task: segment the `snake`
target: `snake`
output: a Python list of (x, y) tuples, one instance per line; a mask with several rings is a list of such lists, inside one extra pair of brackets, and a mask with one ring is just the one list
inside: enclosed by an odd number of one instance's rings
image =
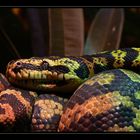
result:
[[(109, 51), (100, 52), (92, 55), (74, 56), (59, 56), (37, 57), (26, 58), (15, 60), (10, 61), (7, 65), (6, 73), (6, 77), (11, 84), (17, 88), (24, 90), (30, 90), (34, 92), (41, 92), (45, 95), (36, 100), (38, 102), (34, 104), (34, 110), (40, 110), (36, 108), (38, 108), (40, 101), (46, 105), (50, 100), (52, 101), (53, 97), (49, 97), (50, 93), (55, 93), (63, 97), (69, 97), (69, 98), (64, 107), (63, 112), (59, 112), (60, 118), (57, 129), (57, 132), (86, 132), (127, 131), (135, 131), (135, 132), (140, 130), (140, 86), (140, 48), (133, 47), (131, 48), (123, 48), (115, 50)], [(37, 114), (33, 112), (34, 115), (32, 116), (33, 122), (36, 126), (31, 128), (37, 128), (36, 130), (40, 129), (45, 130), (45, 128), (51, 128), (48, 120), (44, 121), (43, 120), (46, 117), (41, 117), (41, 113)], [(57, 99), (57, 107), (57, 109), (60, 103)], [(42, 121), (37, 121), (37, 117), (42, 119)], [(48, 116), (52, 116), (50, 111)], [(53, 123), (52, 118), (50, 122)], [(52, 109), (56, 108), (51, 106)], [(42, 102), (41, 98), (44, 100)], [(61, 103), (61, 105), (65, 102)], [(52, 115), (56, 113), (52, 113)]]
[(56, 132), (59, 123), (60, 117), (63, 111), (63, 108), (67, 101), (67, 100), (68, 99), (57, 96), (54, 94), (48, 95), (50, 94), (41, 94), (39, 96), (37, 92), (35, 92), (15, 87), (9, 83), (9, 82), (5, 76), (1, 72), (0, 74), (0, 132), (6, 133), (7, 132), (14, 133), (14, 132), (18, 133), (29, 132)]
[(37, 97), (37, 96), (36, 92), (34, 92), (27, 90), (21, 90), (23, 89), (13, 87), (8, 81), (6, 77), (2, 74), (0, 74), (0, 132), (29, 132), (30, 130), (31, 118), (32, 114), (33, 106)]

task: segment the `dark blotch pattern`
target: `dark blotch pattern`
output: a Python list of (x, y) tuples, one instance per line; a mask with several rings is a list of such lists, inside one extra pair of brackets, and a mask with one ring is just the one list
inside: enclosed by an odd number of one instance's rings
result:
[(22, 65), (18, 65), (14, 68), (12, 69), (14, 73), (16, 73), (20, 72), (21, 68), (22, 70), (23, 68), (28, 70), (28, 69), (32, 70), (43, 71), (41, 70), (46, 70), (46, 69), (50, 71), (55, 72), (53, 71), (60, 73), (68, 73), (70, 71), (68, 67), (62, 65), (56, 66), (48, 66), (50, 65), (46, 62), (43, 62), (40, 66), (36, 66), (32, 64), (30, 64), (22, 63)]
[(92, 86), (85, 84), (82, 85), (82, 88), (80, 88), (77, 90), (75, 95), (73, 97), (72, 95), (69, 101), (68, 107), (72, 109), (74, 107), (75, 103), (81, 104), (85, 102), (87, 100), (93, 96), (99, 96), (97, 95), (107, 94), (105, 93), (109, 92), (108, 88), (106, 88), (98, 83), (97, 82)]
[(5, 114), (5, 109), (1, 108), (0, 109), (0, 114)]
[[(139, 82), (135, 82), (130, 79), (129, 77), (119, 70), (113, 70), (113, 74), (114, 73), (116, 78), (110, 83), (112, 84), (104, 84), (104, 86), (107, 90), (108, 88), (108, 91), (112, 92), (115, 91), (119, 91), (122, 96), (127, 96), (131, 97), (131, 101), (135, 103), (135, 105), (134, 103), (135, 107), (139, 108), (140, 102), (140, 100), (135, 98), (135, 92), (139, 90), (140, 90), (140, 84)], [(109, 72), (105, 72), (103, 73), (108, 73), (109, 75)]]
[(77, 75), (79, 77), (82, 79), (88, 78), (90, 73), (88, 68), (86, 64), (84, 62), (83, 65), (82, 63), (78, 69), (74, 71)]
[[(0, 122), (0, 131), (3, 132), (29, 132), (30, 130), (31, 119), (32, 107), (34, 103), (36, 95), (36, 94), (32, 92), (32, 96), (28, 91), (18, 89), (13, 89), (13, 88), (5, 90), (0, 94), (0, 104), (3, 105), (9, 105), (12, 109), (13, 113), (10, 114), (14, 114), (13, 122), (10, 118), (9, 120), (7, 115), (7, 120), (3, 121)], [(1, 117), (5, 115), (8, 110), (9, 113), (9, 110), (5, 109), (5, 111), (0, 111), (0, 113)], [(1, 107), (0, 110), (3, 110)], [(14, 91), (14, 95), (13, 93)], [(29, 104), (28, 102), (29, 100)]]
[(48, 69), (49, 70), (50, 70), (60, 73), (68, 73), (70, 71), (68, 67), (60, 65), (58, 66), (53, 66)]
[[(134, 106), (138, 109), (139, 109), (140, 103), (140, 99), (136, 99), (135, 94), (138, 91), (140, 91), (140, 84), (139, 82), (135, 82), (133, 81), (126, 75), (127, 71), (123, 72), (121, 70), (117, 69), (115, 70), (111, 70), (104, 72), (101, 73), (101, 76), (105, 74), (109, 76), (113, 74), (115, 77), (108, 84), (104, 83), (103, 84), (104, 80), (102, 77), (102, 84), (101, 84), (95, 79), (101, 77), (100, 74), (95, 75), (94, 77), (89, 80), (92, 81), (97, 81), (92, 84), (86, 82), (83, 84), (81, 86), (72, 96), (66, 105), (65, 109), (60, 121), (58, 130), (61, 132), (104, 132), (114, 128), (116, 125), (121, 128), (117, 131), (124, 130), (122, 129), (126, 126), (127, 127), (132, 126), (136, 131), (140, 131), (139, 129), (135, 127), (133, 123), (133, 119), (136, 118), (136, 114), (133, 112), (131, 108), (125, 106), (125, 105), (121, 104), (117, 106), (113, 106), (108, 110), (104, 112), (100, 113), (95, 116), (93, 115), (88, 111), (88, 112), (84, 114), (80, 112), (79, 108), (74, 108), (77, 104), (81, 105), (81, 109), (83, 103), (88, 100), (90, 101), (90, 97), (91, 98), (106, 94), (111, 92), (112, 94), (116, 92), (117, 91), (119, 92), (121, 96), (129, 96), (131, 102), (133, 102)], [(79, 117), (80, 114), (81, 116), (77, 123), (77, 116)], [(68, 116), (66, 115), (72, 112), (72, 115)], [(132, 75), (135, 74), (132, 71)], [(68, 126), (69, 122), (71, 124)], [(96, 98), (97, 102), (99, 101)], [(130, 131), (126, 129), (125, 127), (125, 130)], [(88, 110), (91, 108), (87, 108)], [(119, 128), (115, 128), (115, 129), (119, 129)], [(92, 107), (92, 102), (91, 105)], [(63, 119), (66, 118), (68, 119)]]
[[(60, 120), (61, 115), (60, 112), (56, 113), (55, 110), (63, 111), (63, 108), (67, 101), (67, 99), (59, 97), (55, 95), (51, 94), (52, 95), (48, 94), (41, 94), (38, 98), (35, 103), (33, 112), (32, 117), (32, 122), (31, 126), (32, 130), (30, 131), (35, 132), (56, 132), (58, 127), (58, 124)], [(58, 108), (58, 106), (54, 103), (58, 103), (62, 105), (62, 109)], [(49, 114), (51, 115), (52, 112), (53, 116), (49, 118)], [(49, 99), (49, 105), (48, 102), (45, 102), (46, 100), (48, 101)], [(53, 102), (50, 101), (54, 100), (53, 101)], [(44, 113), (41, 113), (42, 112)]]
[(43, 61), (41, 65), (40, 64), (40, 69), (43, 70), (47, 70), (48, 66), (49, 68), (49, 63), (47, 61)]
[[(123, 107), (125, 106), (120, 105), (120, 106), (112, 108), (112, 109), (100, 114), (96, 116), (92, 116), (89, 112), (85, 114), (85, 115), (80, 118), (78, 122), (75, 121), (75, 118), (73, 118), (69, 126), (69, 127), (64, 126), (62, 132), (107, 132), (109, 129), (110, 128), (115, 126), (116, 123), (120, 128), (124, 128), (125, 126), (130, 127), (128, 126), (133, 126), (135, 128), (133, 124), (133, 118), (137, 117), (136, 116), (134, 112), (129, 108)], [(70, 119), (69, 117), (68, 119)]]

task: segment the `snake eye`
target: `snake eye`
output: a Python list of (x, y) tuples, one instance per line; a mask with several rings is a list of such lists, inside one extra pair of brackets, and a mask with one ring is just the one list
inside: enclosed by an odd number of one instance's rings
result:
[(21, 62), (17, 62), (16, 65), (20, 66), (21, 64)]
[(44, 65), (48, 65), (50, 64), (46, 61), (44, 61), (43, 60), (42, 65), (46, 64)]
[(46, 61), (43, 61), (41, 65), (42, 70), (43, 69), (47, 69), (49, 65), (50, 64)]

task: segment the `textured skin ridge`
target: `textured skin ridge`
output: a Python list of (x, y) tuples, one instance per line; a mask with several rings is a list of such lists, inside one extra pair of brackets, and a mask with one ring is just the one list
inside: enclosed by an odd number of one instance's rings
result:
[(56, 132), (58, 127), (58, 124), (60, 120), (60, 116), (61, 116), (63, 112), (63, 108), (67, 101), (67, 99), (62, 98), (58, 96), (51, 94), (52, 95), (43, 94), (45, 95), (40, 95), (36, 101), (34, 105), (34, 110), (32, 116), (32, 122), (31, 126), (32, 128), (32, 132)]
[[(140, 89), (140, 77), (138, 74), (125, 70), (117, 69), (119, 70), (110, 70), (96, 75), (92, 78), (88, 80), (78, 88), (69, 100), (61, 117), (58, 130), (60, 132), (78, 132), (91, 132), (91, 131), (95, 132), (102, 131), (100, 132), (107, 131), (138, 131), (140, 130), (139, 115), (138, 115), (140, 111), (139, 104), (140, 106), (140, 100), (139, 96), (137, 99)], [(102, 86), (106, 89), (105, 92), (102, 92), (102, 88), (100, 91), (100, 86), (98, 86), (98, 91), (97, 88), (97, 83)], [(94, 89), (94, 86), (96, 90), (88, 90), (90, 86)], [(80, 98), (83, 98), (83, 94), (85, 98), (81, 100), (84, 102), (81, 102)], [(118, 83), (122, 84), (121, 88)], [(131, 77), (135, 77), (134, 81)], [(130, 78), (128, 75), (131, 73), (131, 74)], [(87, 90), (85, 87), (88, 85), (88, 86)], [(79, 102), (78, 102), (78, 98), (76, 97), (79, 97)], [(104, 78), (104, 77), (109, 77), (105, 79)], [(80, 89), (84, 88), (84, 90)], [(100, 79), (99, 81), (97, 80)], [(111, 121), (110, 123), (108, 122)]]
[(16, 89), (10, 88), (12, 89), (7, 89), (2, 91), (0, 94), (0, 131), (3, 132), (28, 132), (30, 129), (29, 125), (31, 122), (32, 107), (34, 103), (36, 95), (37, 94), (29, 91), (28, 91), (17, 89)]

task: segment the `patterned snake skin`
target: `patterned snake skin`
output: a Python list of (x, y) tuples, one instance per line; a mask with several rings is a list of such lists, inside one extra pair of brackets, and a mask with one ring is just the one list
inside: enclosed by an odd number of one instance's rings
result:
[(52, 94), (51, 95), (45, 94), (41, 94), (36, 101), (34, 105), (34, 109), (32, 117), (32, 122), (31, 126), (32, 128), (32, 132), (56, 132), (57, 130), (60, 119), (61, 116), (63, 112), (63, 108), (67, 101), (67, 99), (62, 98)]
[(14, 132), (28, 132), (30, 129), (29, 125), (31, 122), (32, 107), (34, 103), (35, 96), (33, 92), (25, 91), (21, 91), (10, 89), (9, 89), (2, 91), (0, 94), (0, 130), (1, 132), (7, 130), (5, 131)]
[(135, 73), (129, 71), (123, 70), (112, 70), (101, 73), (88, 80), (77, 89), (75, 93), (68, 102), (60, 121), (59, 126), (59, 131), (70, 132), (89, 132), (94, 131), (92, 132), (123, 131), (140, 131), (140, 81), (140, 76)]
[[(100, 131), (104, 132), (109, 131), (139, 131), (140, 125), (139, 119), (140, 93), (140, 78), (138, 74), (140, 73), (140, 48), (126, 48), (108, 52), (108, 51), (99, 53), (88, 56), (84, 56), (76, 57), (71, 56), (63, 57), (57, 56), (43, 57), (45, 58), (34, 57), (27, 59), (21, 59), (9, 62), (7, 66), (6, 75), (9, 82), (14, 86), (19, 88), (23, 88), (27, 90), (39, 91), (43, 91), (44, 95), (36, 101), (34, 108), (32, 119), (32, 131), (40, 131), (37, 129), (49, 131), (48, 128), (51, 128), (49, 121), (45, 121), (44, 116), (43, 119), (40, 112), (44, 112), (44, 108), (46, 105), (44, 100), (46, 92), (51, 95), (53, 93), (66, 97), (66, 96), (70, 97), (72, 95), (65, 107), (58, 125), (58, 132), (83, 132)], [(42, 111), (38, 108), (38, 104), (41, 98), (43, 107)], [(47, 112), (47, 116), (51, 116), (51, 114)], [(46, 97), (50, 100), (51, 98)]]

